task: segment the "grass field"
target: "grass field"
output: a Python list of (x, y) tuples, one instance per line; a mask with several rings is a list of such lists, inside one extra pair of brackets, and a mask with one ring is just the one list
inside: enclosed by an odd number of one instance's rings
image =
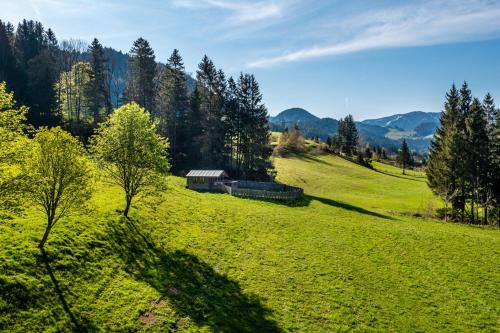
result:
[(48, 259), (44, 260), (35, 248), (44, 228), (43, 216), (30, 210), (23, 218), (0, 223), (0, 330), (12, 332), (85, 330), (89, 331), (214, 332), (278, 332), (282, 331), (323, 332), (348, 331), (473, 332), (477, 331), (498, 332), (500, 325), (500, 264), (500, 230), (445, 223), (413, 217), (417, 212), (440, 205), (427, 188), (423, 174), (413, 173), (403, 176), (398, 168), (375, 163), (376, 172), (336, 157), (306, 155), (275, 160), (279, 180), (305, 189), (306, 197), (298, 203), (287, 204), (235, 198), (225, 194), (198, 193), (184, 189), (185, 179), (168, 177), (169, 189), (162, 199), (146, 200), (134, 205), (129, 222), (116, 211), (124, 206), (120, 189), (100, 185), (87, 211), (60, 222), (55, 228), (47, 245)]

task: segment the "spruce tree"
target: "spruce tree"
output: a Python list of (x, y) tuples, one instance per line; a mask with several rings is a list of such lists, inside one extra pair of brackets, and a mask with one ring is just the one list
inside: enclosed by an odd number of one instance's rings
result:
[(16, 74), (16, 61), (10, 39), (6, 24), (0, 20), (0, 82), (6, 82), (8, 90), (13, 90), (18, 88), (15, 86)]
[(241, 74), (238, 82), (239, 96), (239, 103), (241, 107), (242, 117), (244, 120), (243, 130), (245, 131), (240, 135), (243, 137), (243, 154), (242, 173), (244, 178), (267, 180), (269, 171), (272, 167), (270, 160), (272, 152), (270, 145), (270, 130), (268, 124), (268, 116), (267, 109), (262, 102), (262, 95), (258, 83), (253, 75), (245, 74)]
[(142, 38), (139, 38), (134, 42), (129, 54), (129, 61), (127, 77), (127, 85), (124, 94), (125, 100), (129, 102), (136, 102), (150, 112), (153, 111), (155, 92), (155, 86), (154, 82), (156, 73), (156, 69), (155, 54), (148, 41)]
[(494, 208), (492, 216), (497, 225), (500, 226), (500, 112), (496, 111), (494, 123), (492, 125), (490, 141), (490, 156), (492, 168), (492, 173), (491, 186), (494, 199), (493, 204), (494, 204)]
[(459, 180), (457, 176), (458, 162), (457, 157), (453, 155), (456, 136), (454, 135), (455, 131), (455, 125), (458, 120), (460, 112), (460, 95), (454, 84), (446, 95), (446, 99), (445, 106), (440, 118), (440, 125), (437, 130), (431, 143), (428, 164), (426, 169), (427, 181), (429, 186), (434, 193), (444, 198), (449, 198), (453, 193), (453, 217), (456, 216), (455, 211), (457, 207), (456, 197), (459, 189)]
[(404, 138), (401, 144), (398, 156), (398, 162), (401, 166), (403, 170), (403, 174), (405, 174), (405, 169), (410, 165), (411, 161), (411, 156), (410, 151), (405, 139)]
[(186, 75), (182, 58), (177, 49), (175, 49), (169, 59), (161, 79), (161, 85), (159, 91), (158, 109), (157, 114), (160, 119), (161, 129), (161, 133), (169, 139), (174, 173), (184, 170), (187, 166), (186, 158), (191, 144), (191, 139), (189, 133), (189, 102), (186, 79)]
[(209, 168), (222, 168), (224, 165), (224, 140), (225, 136), (223, 122), (222, 124), (225, 90), (225, 79), (223, 73), (217, 70), (211, 60), (205, 55), (198, 67), (197, 76), (197, 85), (199, 100), (199, 108), (201, 116), (202, 133), (201, 136), (201, 147), (202, 166)]
[(90, 55), (90, 69), (88, 72), (89, 80), (85, 88), (86, 92), (86, 96), (89, 104), (89, 108), (93, 118), (93, 126), (96, 127), (104, 114), (110, 114), (112, 109), (111, 104), (109, 86), (108, 84), (109, 80), (109, 75), (107, 61), (105, 57), (103, 48), (99, 41), (95, 38), (89, 47), (88, 52)]
[(471, 220), (473, 224), (476, 221), (477, 211), (475, 213), (475, 207), (480, 203), (487, 202), (487, 197), (490, 183), (489, 168), (489, 139), (487, 129), (487, 116), (483, 107), (478, 99), (474, 98), (471, 104), (470, 111), (466, 119), (466, 124), (467, 146), (471, 148), (468, 151), (468, 160), (467, 181), (471, 187)]

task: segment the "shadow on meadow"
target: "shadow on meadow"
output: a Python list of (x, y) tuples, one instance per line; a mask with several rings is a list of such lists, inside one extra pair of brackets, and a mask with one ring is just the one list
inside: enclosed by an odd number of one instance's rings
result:
[(120, 223), (115, 223), (111, 225), (107, 236), (114, 251), (123, 261), (127, 272), (137, 280), (147, 283), (161, 294), (163, 299), (168, 299), (178, 313), (182, 316), (189, 316), (196, 324), (210, 326), (214, 331), (235, 332), (277, 332), (281, 331), (275, 322), (266, 318), (272, 313), (264, 307), (256, 296), (245, 295), (238, 283), (217, 272), (210, 266), (193, 255), (183, 251), (167, 252), (157, 247), (151, 239), (140, 228), (140, 222), (123, 218)]
[(426, 182), (426, 178), (425, 176), (407, 175), (402, 175), (404, 174), (399, 175), (385, 171), (377, 169), (372, 169), (375, 171), (382, 174), (393, 177), (402, 179), (414, 181), (419, 182)]
[(304, 198), (310, 201), (315, 200), (327, 205), (334, 207), (348, 210), (367, 215), (384, 219), (395, 220), (393, 217), (375, 212), (365, 209), (361, 207), (342, 202), (327, 198), (319, 197), (311, 195), (305, 195)]
[[(57, 270), (53, 268), (58, 265), (60, 258), (42, 251), (41, 253), (37, 251), (32, 258), (27, 260), (31, 262), (21, 274), (15, 266), (6, 266), (0, 277), (0, 325), (0, 331), (43, 331), (50, 327), (55, 331), (94, 332), (99, 331), (90, 320), (73, 309), (72, 304), (67, 300), (67, 296), (73, 294), (67, 286), (67, 281), (62, 283), (56, 278)], [(45, 314), (31, 322), (25, 323), (36, 310)], [(16, 322), (15, 328), (11, 325)]]
[(74, 332), (97, 332), (98, 330), (91, 321), (86, 318), (81, 317), (72, 310), (65, 297), (62, 289), (59, 282), (56, 278), (53, 272), (52, 268), (50, 264), (50, 259), (44, 250), (41, 250), (41, 260), (43, 263), (48, 274), (49, 274), (55, 293), (56, 293), (60, 303), (68, 317), (70, 321), (66, 327)]
[(291, 157), (296, 158), (302, 161), (309, 162), (318, 163), (331, 166), (333, 164), (320, 158), (312, 154), (290, 154), (289, 157)]

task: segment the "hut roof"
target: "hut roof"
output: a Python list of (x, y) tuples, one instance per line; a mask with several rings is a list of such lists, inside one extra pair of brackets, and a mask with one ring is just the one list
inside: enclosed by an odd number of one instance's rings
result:
[(200, 177), (213, 178), (224, 177), (228, 177), (227, 173), (223, 170), (192, 170), (185, 176), (188, 177)]

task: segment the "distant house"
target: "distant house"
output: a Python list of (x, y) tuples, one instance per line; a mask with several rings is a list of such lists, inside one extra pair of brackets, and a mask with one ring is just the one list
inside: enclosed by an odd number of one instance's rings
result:
[(186, 175), (187, 181), (187, 188), (195, 190), (213, 190), (215, 182), (220, 182), (228, 177), (227, 173), (223, 170), (192, 170)]

